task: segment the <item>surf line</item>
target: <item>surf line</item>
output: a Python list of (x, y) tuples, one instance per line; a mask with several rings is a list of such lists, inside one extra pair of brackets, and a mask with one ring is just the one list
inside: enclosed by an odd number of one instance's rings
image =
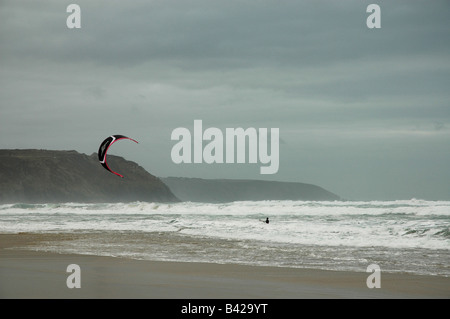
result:
[[(171, 140), (178, 141), (172, 148), (171, 153), (171, 159), (175, 164), (188, 163), (205, 163), (209, 164), (216, 163), (246, 163), (246, 154), (248, 154), (248, 163), (252, 164), (256, 163), (267, 164), (266, 166), (260, 165), (260, 174), (274, 174), (278, 172), (279, 166), (279, 128), (270, 128), (270, 135), (267, 128), (259, 128), (258, 130), (252, 127), (246, 129), (240, 128), (225, 128), (225, 135), (220, 128), (210, 127), (203, 131), (203, 124), (202, 120), (194, 120), (193, 137), (190, 130), (184, 127), (179, 127), (173, 130), (171, 136)], [(203, 141), (208, 141), (210, 142), (203, 147)], [(270, 139), (270, 155), (269, 152), (269, 137)], [(248, 149), (246, 142), (248, 139)]]

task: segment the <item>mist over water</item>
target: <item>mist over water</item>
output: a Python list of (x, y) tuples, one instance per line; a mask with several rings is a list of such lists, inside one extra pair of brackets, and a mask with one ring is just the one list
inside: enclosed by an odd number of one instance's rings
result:
[[(426, 201), (413, 199), (400, 201), (379, 201), (357, 202), (343, 201), (325, 202), (303, 201), (251, 201), (220, 204), (194, 203), (188, 202), (169, 204), (139, 202), (112, 204), (91, 204), (75, 203), (53, 204), (14, 204), (0, 205), (0, 233), (38, 232), (51, 234), (53, 239), (33, 248), (39, 250), (113, 256), (141, 259), (225, 263), (362, 271), (371, 263), (378, 263), (383, 271), (404, 272), (450, 276), (450, 201)], [(267, 217), (271, 220), (269, 224), (263, 222)]]

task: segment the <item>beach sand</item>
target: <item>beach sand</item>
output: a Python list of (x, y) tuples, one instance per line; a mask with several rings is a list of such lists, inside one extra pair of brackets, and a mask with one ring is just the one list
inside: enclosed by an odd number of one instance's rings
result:
[[(381, 288), (367, 288), (366, 280), (370, 273), (362, 272), (331, 271), (307, 269), (219, 264), (149, 261), (99, 256), (67, 254), (33, 251), (33, 245), (44, 239), (46, 235), (27, 234), (0, 234), (0, 298), (143, 298), (176, 299), (277, 299), (330, 298), (450, 298), (450, 278), (446, 277), (390, 273), (381, 272)], [(68, 289), (66, 281), (71, 274), (66, 270), (69, 264), (78, 264), (81, 270), (80, 277), (81, 288)]]

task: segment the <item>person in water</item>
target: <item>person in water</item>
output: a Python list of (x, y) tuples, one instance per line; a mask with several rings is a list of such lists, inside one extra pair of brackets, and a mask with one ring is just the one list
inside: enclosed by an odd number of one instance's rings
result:
[(266, 218), (266, 219), (265, 223), (269, 224), (269, 218)]

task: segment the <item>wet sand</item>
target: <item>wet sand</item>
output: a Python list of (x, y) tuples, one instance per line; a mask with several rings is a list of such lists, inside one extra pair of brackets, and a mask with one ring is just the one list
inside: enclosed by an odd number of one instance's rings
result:
[[(381, 273), (381, 288), (368, 289), (366, 282), (369, 273), (274, 267), (250, 266), (228, 264), (190, 263), (134, 260), (121, 258), (33, 251), (33, 245), (42, 240), (42, 235), (32, 234), (0, 234), (0, 298), (129, 298), (174, 299), (279, 299), (330, 298), (450, 298), (450, 278), (446, 277), (390, 273)], [(66, 282), (71, 273), (66, 271), (69, 264), (77, 264), (80, 268), (80, 288), (69, 289)]]

